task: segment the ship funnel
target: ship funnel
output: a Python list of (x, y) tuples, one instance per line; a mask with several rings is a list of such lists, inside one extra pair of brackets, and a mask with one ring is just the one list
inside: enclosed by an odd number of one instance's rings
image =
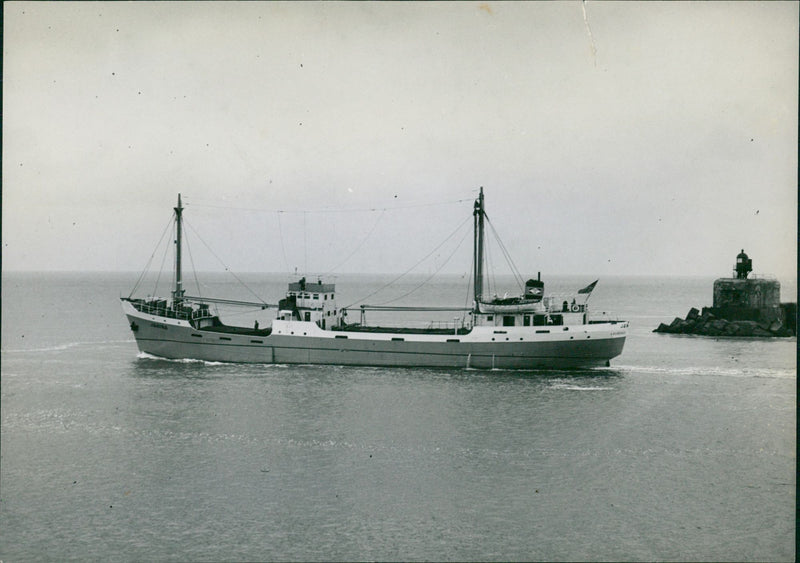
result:
[(544, 283), (540, 279), (540, 274), (537, 280), (530, 279), (526, 282), (525, 287), (525, 298), (529, 299), (533, 299), (535, 301), (539, 301), (543, 298), (544, 292)]

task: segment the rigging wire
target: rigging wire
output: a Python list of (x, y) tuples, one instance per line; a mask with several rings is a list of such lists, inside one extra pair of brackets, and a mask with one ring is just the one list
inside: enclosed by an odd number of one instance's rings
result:
[(516, 267), (507, 249), (500, 238), (494, 226), (487, 216), (486, 219), (503, 254), (512, 271), (516, 281), (519, 285), (520, 289), (524, 289), (524, 282), (523, 278)]
[(303, 270), (305, 274), (308, 268), (307, 267), (308, 243), (307, 245), (307, 234), (308, 230), (306, 224), (307, 213), (303, 211), (303, 243), (304, 257)]
[(334, 267), (333, 267), (321, 277), (325, 277), (336, 271), (342, 266), (350, 260), (360, 249), (363, 245), (369, 238), (375, 230), (381, 221), (384, 215), (386, 210), (384, 209), (378, 217), (370, 230), (361, 241), (355, 248), (347, 257)]
[(424, 203), (393, 206), (378, 206), (359, 208), (343, 208), (339, 209), (331, 208), (305, 209), (274, 209), (250, 207), (228, 206), (198, 203), (192, 202), (192, 206), (222, 209), (242, 210), (254, 212), (269, 212), (305, 214), (306, 213), (340, 213), (363, 212), (388, 211), (453, 204), (467, 202), (471, 202), (472, 198), (463, 199)]
[[(471, 296), (471, 291), (473, 279), (473, 275), (469, 275), (468, 278), (467, 288), (465, 302), (465, 309), (469, 308), (469, 303)], [(474, 254), (471, 260), (470, 274), (474, 273), (475, 261)], [(474, 305), (477, 306), (477, 303)]]
[(155, 255), (159, 248), (172, 222), (172, 217), (167, 221), (167, 222), (159, 240), (154, 248), (152, 253), (140, 275), (135, 284), (128, 297), (130, 299), (133, 295), (148, 271)]
[(486, 296), (490, 296), (495, 294), (493, 291), (493, 285), (496, 292), (497, 287), (495, 270), (491, 250), (492, 246), (485, 241), (484, 244), (484, 256), (488, 272), (488, 275), (485, 280), (487, 288)]
[(184, 220), (184, 222), (193, 232), (197, 237), (220, 263), (225, 269), (225, 271), (229, 272), (235, 279), (257, 299), (262, 303), (267, 304), (263, 299), (259, 296), (228, 267), (210, 247), (197, 232), (192, 225)]
[[(161, 265), (154, 287), (153, 294), (151, 295), (157, 295), (158, 285), (159, 284), (161, 275), (163, 271), (165, 262), (169, 247), (169, 244), (166, 244), (165, 247)], [(171, 220), (170, 225), (175, 221)]]
[(207, 203), (198, 203), (197, 200), (204, 201), (216, 201), (211, 199), (201, 198), (193, 198), (186, 206), (249, 211), (256, 212), (276, 213), (283, 260), (287, 272), (292, 272), (292, 266), (289, 264), (281, 218), (281, 214), (286, 213), (303, 214), (304, 273), (308, 270), (307, 257), (308, 251), (307, 214), (312, 213), (324, 214), (329, 213), (346, 213), (381, 212), (370, 231), (353, 251), (341, 262), (324, 274), (329, 275), (348, 262), (370, 237), (381, 221), (386, 212), (409, 209), (457, 204), (472, 202), (472, 198), (468, 198), (422, 203), (412, 203), (405, 205), (352, 208), (284, 209), (232, 206)]
[[(337, 213), (381, 211), (370, 230), (348, 256), (324, 275), (329, 275), (349, 261), (372, 235), (377, 228), (387, 211), (455, 204), (472, 201), (472, 197), (463, 199), (396, 206), (340, 209), (292, 210), (253, 208), (245, 208), (233, 206), (222, 206), (191, 202), (192, 206), (242, 210), (275, 212), (278, 219), (279, 234), (283, 258), (287, 271), (291, 271), (286, 252), (280, 213), (303, 213), (304, 225), (307, 213)], [(184, 220), (184, 222), (225, 269), (261, 303), (265, 301), (260, 297), (231, 270), (203, 239), (192, 225)], [(144, 270), (140, 275), (129, 297), (137, 290), (150, 267), (170, 227), (176, 228), (174, 218), (170, 218), (162, 233), (157, 245), (147, 262)], [(445, 243), (452, 238), (469, 218), (468, 216), (457, 228), (434, 249), (408, 270), (381, 288), (353, 304), (357, 303), (379, 292), (406, 275), (428, 258)], [(157, 293), (170, 245), (165, 245), (161, 266), (155, 282), (153, 293)], [(199, 297), (201, 293), (195, 264), (187, 238), (186, 243)], [(463, 243), (465, 234), (455, 249), (443, 264), (434, 272), (434, 276), (446, 265)], [(413, 293), (420, 285), (407, 294)], [(175, 272), (173, 272), (173, 284), (175, 280)]]
[(287, 272), (291, 271), (288, 261), (285, 248), (283, 236), (280, 216), (282, 212), (280, 211), (276, 211), (277, 218), (278, 222), (279, 235), (284, 262)]
[(441, 270), (450, 260), (462, 245), (466, 237), (469, 233), (469, 230), (465, 230), (464, 234), (458, 243), (455, 248), (442, 264), (426, 279), (421, 283), (406, 293), (402, 295), (376, 305), (380, 306), (395, 302), (413, 293), (418, 289), (426, 284), (441, 271)]
[(383, 286), (362, 298), (357, 300), (350, 304), (344, 307), (346, 309), (378, 293), (391, 285), (406, 275), (428, 258), (442, 246), (462, 228), (464, 224), (471, 220), (472, 216), (467, 216), (456, 228), (456, 229), (447, 236), (441, 243), (415, 264)]
[(197, 290), (197, 296), (202, 297), (199, 281), (197, 274), (190, 247), (188, 237), (185, 237), (184, 240), (186, 244), (187, 250), (192, 268), (194, 276), (195, 283)]

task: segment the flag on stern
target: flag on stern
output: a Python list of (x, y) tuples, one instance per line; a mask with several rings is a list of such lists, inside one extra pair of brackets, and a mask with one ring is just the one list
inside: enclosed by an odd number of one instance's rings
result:
[(598, 282), (600, 280), (596, 280), (590, 284), (582, 289), (578, 290), (577, 294), (590, 294)]

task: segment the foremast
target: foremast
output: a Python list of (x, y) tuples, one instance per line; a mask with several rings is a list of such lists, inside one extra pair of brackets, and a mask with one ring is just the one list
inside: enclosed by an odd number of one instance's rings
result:
[(182, 285), (182, 258), (181, 254), (182, 246), (182, 214), (183, 208), (180, 193), (178, 197), (177, 205), (174, 209), (176, 226), (175, 253), (175, 287), (173, 291), (173, 299), (174, 307), (178, 308), (183, 300), (184, 292)]

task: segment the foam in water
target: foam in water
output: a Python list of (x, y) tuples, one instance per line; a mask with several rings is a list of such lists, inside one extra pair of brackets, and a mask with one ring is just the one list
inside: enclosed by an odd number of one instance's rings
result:
[(31, 353), (64, 351), (73, 348), (81, 346), (92, 346), (110, 344), (135, 343), (135, 339), (130, 339), (126, 340), (111, 340), (103, 341), (73, 342), (56, 345), (37, 348), (19, 349), (6, 349), (2, 351), (5, 353)]
[(791, 369), (777, 368), (756, 368), (752, 367), (732, 368), (728, 368), (717, 366), (696, 366), (684, 367), (619, 365), (618, 368), (627, 372), (640, 373), (665, 374), (702, 376), (716, 376), (750, 378), (796, 378), (796, 371)]
[(549, 388), (554, 389), (564, 390), (587, 391), (604, 391), (613, 390), (613, 387), (584, 386), (572, 384), (562, 383), (554, 383), (549, 386)]
[(136, 355), (138, 359), (152, 360), (185, 364), (200, 364), (210, 366), (218, 366), (227, 365), (227, 362), (212, 361), (208, 361), (200, 359), (184, 358), (175, 359), (162, 357), (150, 354), (146, 352), (140, 352)]

